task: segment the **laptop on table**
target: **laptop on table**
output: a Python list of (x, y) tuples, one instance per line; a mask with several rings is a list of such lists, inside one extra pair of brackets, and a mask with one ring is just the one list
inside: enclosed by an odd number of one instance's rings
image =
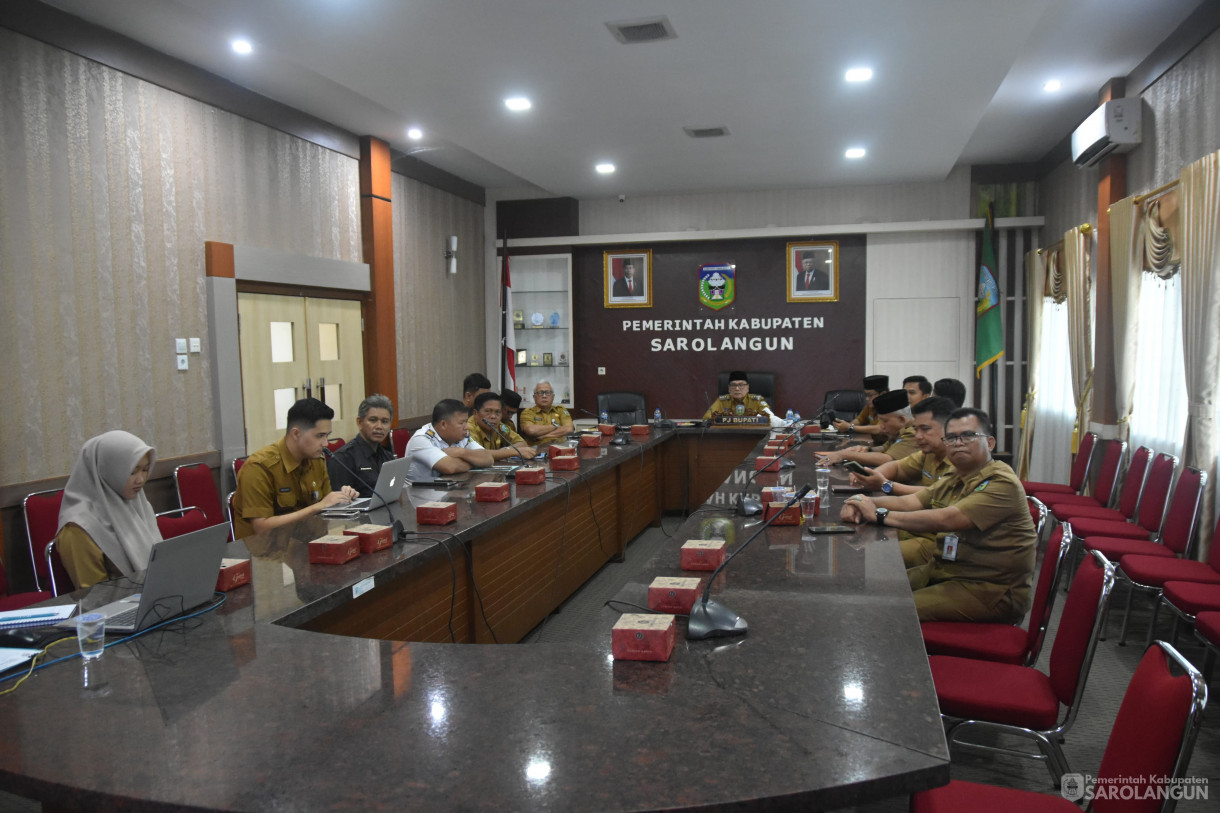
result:
[(406, 483), (411, 461), (408, 456), (384, 462), (381, 467), (374, 491), (374, 497), (359, 498), (348, 504), (334, 506), (340, 510), (371, 510), (397, 502)]

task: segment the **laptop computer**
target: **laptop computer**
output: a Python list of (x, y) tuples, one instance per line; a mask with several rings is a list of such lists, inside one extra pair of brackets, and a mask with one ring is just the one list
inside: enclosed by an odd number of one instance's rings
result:
[(334, 506), (340, 510), (369, 510), (382, 507), (398, 501), (406, 483), (411, 461), (407, 456), (384, 462), (381, 467), (374, 491), (375, 497), (359, 498), (348, 504)]
[[(222, 559), (227, 546), (228, 524), (220, 524), (154, 544), (144, 576), (142, 591), (86, 612), (96, 612), (106, 616), (106, 632), (122, 634), (134, 633), (178, 616), (207, 602), (213, 597)], [(76, 617), (56, 625), (75, 628)]]

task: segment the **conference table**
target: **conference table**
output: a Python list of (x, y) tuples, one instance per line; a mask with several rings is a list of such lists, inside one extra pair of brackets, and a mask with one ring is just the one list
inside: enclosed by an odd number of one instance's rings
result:
[[(725, 537), (734, 549), (761, 529), (761, 519), (732, 512), (741, 495), (767, 485), (813, 482), (813, 439), (794, 452), (795, 468), (755, 475), (752, 463), (766, 433), (757, 429), (653, 429), (626, 446), (581, 447), (579, 471), (551, 473), (541, 486), (513, 485), (511, 501), (474, 502), (473, 484), (504, 479), (504, 472), (471, 472), (458, 489), (442, 493), (409, 489), (398, 504), (373, 513), (369, 522), (402, 522), (407, 540), (342, 565), (308, 564), (307, 541), (355, 523), (317, 518), (231, 544), (231, 555), (251, 558), (253, 582), (228, 593), (220, 607), (110, 647), (96, 663), (72, 659), (43, 668), (0, 703), (0, 788), (43, 801), (47, 810), (578, 810), (582, 811), (834, 809), (945, 784), (950, 763), (918, 623), (893, 531), (867, 525), (854, 534), (817, 535), (799, 526), (767, 527), (716, 579), (711, 594), (749, 620), (747, 636), (696, 641), (679, 640), (667, 662), (620, 661), (611, 656), (611, 628), (628, 603), (643, 604), (654, 576), (698, 575), (679, 570), (679, 548), (686, 539)], [(619, 560), (638, 532), (697, 499), (699, 505), (572, 643), (517, 643), (607, 563)], [(413, 505), (438, 498), (457, 502), (458, 520), (446, 526), (417, 526)], [(86, 610), (112, 597), (113, 585), (73, 594)], [(836, 520), (836, 500), (818, 522)]]

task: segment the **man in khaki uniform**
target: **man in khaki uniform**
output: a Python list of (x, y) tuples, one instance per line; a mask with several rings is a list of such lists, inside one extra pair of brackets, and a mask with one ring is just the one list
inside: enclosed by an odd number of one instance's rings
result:
[(733, 371), (729, 373), (728, 393), (720, 396), (710, 405), (703, 417), (705, 421), (725, 417), (754, 417), (765, 416), (769, 419), (775, 417), (767, 403), (761, 396), (750, 393), (747, 374), (742, 371)]
[(296, 522), (329, 507), (346, 504), (359, 495), (350, 485), (333, 492), (326, 465), (323, 458), (334, 414), (333, 409), (317, 399), (307, 398), (298, 401), (288, 410), (286, 434), (282, 439), (251, 454), (240, 470), (233, 505), (234, 537), (239, 539)]
[(559, 443), (566, 443), (566, 436), (574, 431), (574, 425), (570, 414), (564, 407), (554, 405), (554, 389), (549, 381), (541, 381), (536, 384), (533, 394), (535, 405), (520, 412), (518, 417), (520, 434), (530, 442), (537, 445)]
[(513, 457), (529, 460), (536, 456), (536, 452), (511, 426), (501, 421), (502, 403), (501, 396), (494, 392), (485, 392), (476, 397), (474, 404), (475, 411), (468, 420), (467, 425), (469, 436), (492, 455), (494, 461)]
[(902, 390), (892, 390), (879, 395), (874, 399), (872, 405), (879, 417), (878, 425), (884, 433), (892, 439), (877, 447), (851, 446), (841, 450), (819, 454), (819, 463), (826, 465), (852, 460), (867, 466), (880, 466), (888, 462), (901, 459), (918, 451), (913, 424), (913, 418), (906, 392)]
[(887, 392), (889, 380), (887, 375), (873, 375), (863, 378), (863, 387), (866, 397), (866, 405), (856, 417), (850, 423), (837, 418), (833, 423), (835, 428), (841, 432), (878, 436), (884, 434), (879, 425), (878, 415), (874, 408), (874, 400), (877, 396)]
[(840, 516), (848, 522), (873, 522), (918, 534), (936, 534), (937, 551), (931, 562), (907, 570), (920, 620), (977, 621), (1019, 624), (1029, 607), (1037, 541), (1024, 490), (1011, 468), (990, 458), (995, 441), (987, 414), (969, 407), (953, 412), (946, 426), (944, 442), (956, 473), (913, 495), (872, 499), (857, 494), (845, 503)]

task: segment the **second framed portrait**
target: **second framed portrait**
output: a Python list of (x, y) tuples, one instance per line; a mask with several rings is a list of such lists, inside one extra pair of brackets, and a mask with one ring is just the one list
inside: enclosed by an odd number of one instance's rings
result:
[(836, 241), (819, 242), (787, 243), (787, 302), (837, 302), (839, 297), (839, 247)]
[(652, 254), (651, 250), (620, 251), (604, 251), (604, 302), (606, 308), (636, 308), (652, 306), (652, 270), (651, 266)]

